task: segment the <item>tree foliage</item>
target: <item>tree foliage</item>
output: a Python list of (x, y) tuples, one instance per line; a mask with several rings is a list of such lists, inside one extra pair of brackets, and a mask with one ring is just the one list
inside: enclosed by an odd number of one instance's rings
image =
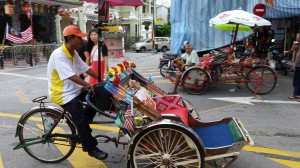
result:
[(156, 28), (155, 31), (155, 36), (158, 37), (170, 37), (171, 33), (171, 25), (169, 24), (165, 24), (163, 28)]

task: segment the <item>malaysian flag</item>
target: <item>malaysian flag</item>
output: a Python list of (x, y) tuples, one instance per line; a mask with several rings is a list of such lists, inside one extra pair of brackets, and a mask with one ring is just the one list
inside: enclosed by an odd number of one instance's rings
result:
[(7, 39), (15, 43), (25, 43), (33, 39), (32, 30), (32, 26), (30, 25), (25, 31), (21, 32), (19, 32), (15, 30), (7, 24), (6, 31), (6, 39)]

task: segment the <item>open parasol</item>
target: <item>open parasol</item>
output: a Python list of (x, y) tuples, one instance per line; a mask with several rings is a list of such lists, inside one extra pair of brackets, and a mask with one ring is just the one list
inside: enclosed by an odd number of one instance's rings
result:
[(239, 29), (239, 25), (244, 25), (252, 27), (256, 25), (257, 26), (270, 26), (271, 24), (271, 22), (263, 18), (251, 13), (245, 11), (241, 9), (236, 10), (226, 11), (221, 13), (209, 20), (209, 24), (210, 26), (224, 24), (228, 23), (235, 24), (236, 27), (235, 30), (233, 45), (235, 45), (237, 33)]
[[(98, 3), (98, 30), (99, 38), (101, 38), (102, 34), (102, 26), (104, 22), (107, 22), (108, 18), (108, 7), (111, 6), (129, 6), (136, 7), (144, 5), (144, 3), (140, 0), (80, 0), (82, 1), (96, 3)], [(101, 76), (102, 76), (101, 69), (101, 43), (99, 40), (98, 45), (98, 75), (99, 73), (98, 82), (100, 82), (102, 81)], [(102, 14), (106, 15), (107, 16), (102, 16)]]
[(233, 41), (233, 36), (236, 29), (238, 29), (240, 31), (252, 31), (251, 27), (245, 25), (239, 24), (238, 25), (230, 23), (226, 23), (228, 24), (220, 24), (213, 26), (217, 29), (227, 31), (232, 31), (231, 40), (232, 43)]

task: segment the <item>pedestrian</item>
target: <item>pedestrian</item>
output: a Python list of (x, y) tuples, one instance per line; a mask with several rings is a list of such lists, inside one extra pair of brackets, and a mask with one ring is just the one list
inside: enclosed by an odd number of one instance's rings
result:
[[(179, 57), (173, 60), (172, 63), (177, 65), (179, 69), (179, 73), (176, 74), (176, 78), (175, 85), (173, 92), (169, 92), (168, 94), (177, 94), (177, 88), (179, 84), (183, 71), (184, 71), (192, 66), (198, 65), (199, 61), (199, 59), (196, 51), (194, 51), (191, 44), (186, 44), (185, 46), (185, 50), (186, 52)], [(184, 62), (185, 59), (185, 64)]]
[[(86, 62), (86, 58), (90, 56), (89, 55), (87, 48), (87, 41), (85, 40), (83, 40), (83, 42), (80, 48), (75, 50), (77, 51), (77, 52), (80, 58), (85, 62)], [(81, 75), (80, 73), (80, 78), (82, 78), (84, 80), (87, 75), (88, 74), (83, 73)]]
[[(98, 36), (97, 29), (94, 29), (90, 31), (88, 37), (87, 48), (89, 53), (89, 57), (86, 59), (86, 63), (96, 72), (98, 72)], [(102, 51), (101, 58), (101, 79), (104, 79), (104, 74), (107, 74), (107, 66), (105, 69), (105, 61), (108, 58), (104, 59), (103, 53), (103, 49)], [(90, 84), (94, 84), (98, 83), (98, 79), (91, 77), (90, 76), (89, 82)], [(106, 50), (104, 53), (106, 58), (108, 55), (107, 48), (106, 46)], [(100, 38), (101, 42), (103, 41), (103, 38)]]
[(102, 160), (106, 159), (108, 155), (103, 151), (97, 148), (98, 142), (91, 134), (92, 131), (89, 125), (89, 121), (94, 117), (96, 111), (91, 111), (91, 109), (83, 107), (80, 101), (84, 99), (88, 89), (94, 90), (93, 85), (86, 82), (79, 77), (80, 72), (85, 72), (92, 77), (97, 78), (98, 76), (93, 70), (82, 61), (78, 54), (75, 50), (81, 46), (83, 42), (82, 37), (86, 37), (87, 33), (83, 33), (77, 25), (68, 25), (63, 31), (64, 40), (64, 44), (59, 48), (53, 51), (50, 57), (47, 68), (48, 88), (51, 101), (61, 106), (64, 110), (70, 112), (72, 121), (75, 123), (81, 142), (83, 151), (88, 153), (91, 156), (97, 159)]
[(295, 62), (295, 61), (297, 54), (297, 53), (299, 49), (300, 35), (300, 33), (297, 33), (296, 36), (296, 38), (294, 42), (293, 43), (292, 48), (291, 46), (292, 54), (292, 60), (290, 61), (294, 62)]
[[(293, 67), (292, 67), (294, 71), (293, 82), (293, 96), (290, 96), (289, 99), (297, 99), (298, 102), (300, 102), (300, 49), (298, 46), (298, 51), (297, 49), (296, 54)], [(300, 33), (297, 34), (297, 35), (299, 39), (299, 35)]]

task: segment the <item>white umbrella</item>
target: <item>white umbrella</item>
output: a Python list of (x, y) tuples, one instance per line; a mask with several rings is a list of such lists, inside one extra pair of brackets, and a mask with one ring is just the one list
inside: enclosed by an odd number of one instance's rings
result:
[(245, 11), (240, 9), (236, 10), (226, 11), (219, 14), (213, 18), (209, 20), (209, 24), (210, 26), (215, 25), (228, 23), (232, 23), (241, 24), (253, 27), (253, 26), (257, 25), (258, 26), (270, 26), (271, 24), (271, 22), (263, 18), (251, 13)]
[(212, 26), (222, 24), (231, 23), (235, 23), (236, 25), (236, 27), (234, 37), (233, 46), (235, 45), (237, 33), (239, 28), (239, 24), (241, 24), (253, 27), (254, 26), (270, 26), (271, 24), (271, 22), (263, 18), (253, 14), (245, 11), (241, 9), (236, 10), (226, 11), (221, 13), (209, 20), (209, 25)]

